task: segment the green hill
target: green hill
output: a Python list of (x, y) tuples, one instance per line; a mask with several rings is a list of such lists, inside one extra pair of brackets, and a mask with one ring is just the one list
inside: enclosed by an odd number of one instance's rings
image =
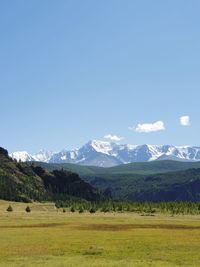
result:
[(171, 172), (175, 171), (186, 170), (192, 168), (200, 168), (200, 162), (186, 162), (178, 161), (166, 160), (163, 160), (159, 161), (155, 161), (147, 162), (143, 163), (143, 162), (120, 165), (108, 169), (109, 174), (110, 173), (129, 173), (146, 174), (144, 175), (159, 173)]
[(91, 166), (86, 166), (74, 164), (66, 163), (62, 164), (42, 163), (43, 162), (37, 163), (41, 166), (51, 171), (55, 169), (62, 169), (75, 172), (79, 174), (81, 176), (87, 176), (98, 175), (103, 176), (117, 174), (139, 174), (146, 175), (158, 173), (172, 172), (175, 171), (185, 170), (193, 168), (200, 168), (200, 162), (184, 162), (168, 160), (164, 160), (160, 161), (144, 162), (125, 164), (119, 165), (114, 167), (106, 168)]
[(125, 198), (129, 200), (140, 201), (195, 201), (200, 201), (200, 169), (187, 169), (189, 170), (159, 174), (151, 175), (143, 178), (140, 182), (140, 186), (129, 189), (128, 193)]
[(135, 201), (200, 201), (200, 169), (188, 169), (188, 170), (173, 172), (158, 174), (145, 175), (133, 174), (126, 174), (123, 176), (120, 174), (107, 175), (106, 177), (96, 176), (90, 179), (90, 182), (92, 186), (105, 190), (106, 188), (110, 189), (112, 197), (115, 199), (119, 199)]
[(46, 170), (41, 167), (24, 163), (18, 163), (9, 158), (8, 153), (4, 148), (0, 148), (0, 199), (20, 201), (27, 201), (39, 200), (37, 201), (63, 199), (73, 197), (81, 198), (89, 200), (98, 200), (100, 197), (96, 189), (89, 184), (85, 182), (75, 173), (63, 170), (58, 170), (50, 171)]
[(60, 164), (56, 163), (52, 163), (36, 162), (32, 162), (27, 164), (31, 164), (33, 163), (42, 167), (50, 171), (57, 170), (61, 169), (78, 173), (80, 176), (83, 175), (93, 175), (97, 173), (104, 173), (104, 171), (108, 169), (105, 168), (92, 166), (85, 166), (76, 164), (68, 163), (62, 163)]
[(147, 200), (160, 201), (188, 200), (195, 201), (200, 200), (199, 194), (200, 190), (198, 185), (200, 168), (200, 162), (189, 162), (167, 161), (152, 161), (154, 162), (140, 163), (134, 163), (108, 168), (102, 168), (69, 164), (42, 164), (42, 166), (48, 169), (61, 168), (76, 171), (81, 177), (83, 179), (88, 182), (93, 186), (102, 190), (110, 190), (113, 198), (118, 199), (143, 201)]

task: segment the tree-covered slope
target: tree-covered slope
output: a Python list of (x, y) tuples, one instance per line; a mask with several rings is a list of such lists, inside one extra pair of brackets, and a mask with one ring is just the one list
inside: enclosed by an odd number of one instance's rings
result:
[(8, 156), (8, 152), (4, 149), (0, 147), (0, 199), (13, 200), (19, 201), (46, 200), (50, 200), (63, 199), (68, 197), (74, 197), (83, 198), (89, 200), (96, 200), (100, 197), (96, 189), (86, 182), (83, 181), (78, 175), (78, 174), (63, 170), (58, 170), (50, 171), (46, 170), (41, 167), (24, 163), (18, 163), (14, 161)]
[(128, 200), (143, 201), (200, 201), (200, 169), (187, 169), (189, 170), (159, 174), (143, 177), (143, 181), (140, 181), (141, 184), (137, 187), (131, 189), (131, 192), (129, 191), (126, 197)]
[(27, 201), (31, 199), (40, 200), (46, 197), (46, 191), (43, 185), (42, 179), (36, 175), (30, 166), (22, 165), (10, 159), (7, 151), (0, 147), (0, 198), (3, 199), (10, 200)]
[(119, 165), (108, 169), (108, 172), (113, 174), (114, 173), (130, 173), (145, 174), (143, 175), (150, 174), (161, 173), (178, 171), (183, 170), (185, 170), (193, 168), (200, 168), (200, 162), (188, 162), (168, 160), (162, 160), (158, 161), (142, 162)]
[(100, 168), (76, 165), (74, 164), (62, 164), (60, 167), (59, 164), (43, 164), (47, 169), (62, 168), (75, 170), (80, 174), (81, 178), (88, 182), (93, 186), (102, 190), (109, 190), (111, 193), (113, 198), (117, 199), (145, 201), (145, 200), (156, 201), (161, 201), (188, 200), (195, 201), (200, 200), (199, 193), (200, 192), (199, 183), (200, 162), (188, 162), (166, 161), (153, 161), (155, 162), (141, 163), (134, 163), (108, 168)]
[(109, 188), (112, 194), (113, 198), (118, 199), (137, 201), (200, 201), (200, 169), (188, 169), (188, 170), (173, 172), (158, 174), (149, 175), (129, 174), (125, 174), (123, 178), (121, 174), (106, 175), (106, 178), (97, 175), (97, 176), (90, 179), (90, 183), (94, 186), (102, 189)]
[(45, 163), (39, 162), (35, 163), (51, 171), (57, 169), (62, 169), (75, 172), (79, 174), (81, 176), (94, 176), (99, 175), (103, 177), (106, 177), (107, 175), (120, 174), (124, 175), (127, 174), (139, 174), (146, 175), (160, 173), (171, 172), (185, 170), (193, 168), (200, 168), (200, 162), (184, 162), (168, 160), (161, 160), (163, 161), (141, 162), (126, 164), (124, 164), (113, 167), (107, 168), (91, 166), (84, 166), (75, 164), (65, 163), (59, 164)]
[(93, 166), (86, 166), (70, 163), (53, 163), (35, 162), (27, 162), (27, 164), (31, 164), (33, 163), (42, 167), (45, 169), (50, 171), (63, 169), (64, 170), (74, 172), (79, 174), (80, 176), (89, 175), (89, 176), (92, 175), (99, 173), (104, 173), (105, 171), (106, 170), (110, 168), (97, 167)]

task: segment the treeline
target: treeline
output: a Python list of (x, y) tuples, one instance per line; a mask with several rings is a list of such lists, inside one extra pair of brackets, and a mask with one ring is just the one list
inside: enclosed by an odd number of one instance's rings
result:
[(66, 201), (57, 201), (55, 207), (74, 212), (90, 212), (91, 210), (95, 212), (130, 212), (137, 213), (143, 215), (153, 215), (157, 213), (169, 214), (174, 215), (196, 215), (200, 214), (200, 202), (157, 202), (159, 203), (151, 202), (131, 202), (111, 201), (95, 202), (71, 200), (70, 199)]

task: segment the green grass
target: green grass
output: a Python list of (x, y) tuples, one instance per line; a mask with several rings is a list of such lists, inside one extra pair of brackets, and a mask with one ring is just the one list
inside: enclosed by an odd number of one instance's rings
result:
[[(0, 266), (5, 267), (11, 266), (37, 267), (63, 267), (74, 266), (93, 267), (97, 266), (120, 267), (139, 266), (143, 267), (150, 266), (168, 267), (183, 266), (193, 267), (200, 266), (200, 216), (185, 216), (155, 215), (154, 217), (142, 216), (138, 214), (128, 213), (110, 213), (106, 214), (98, 213), (94, 214), (84, 213), (82, 214), (57, 211), (52, 203), (41, 204), (37, 203), (29, 204), (31, 208), (31, 213), (25, 213), (24, 210), (27, 204), (0, 201)], [(14, 210), (11, 214), (5, 211), (10, 203)]]

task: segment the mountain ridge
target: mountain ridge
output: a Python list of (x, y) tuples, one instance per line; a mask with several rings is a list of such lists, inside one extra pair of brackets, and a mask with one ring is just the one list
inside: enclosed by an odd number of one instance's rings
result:
[(110, 167), (115, 166), (121, 164), (126, 164), (136, 162), (145, 162), (157, 160), (166, 160), (189, 161), (200, 161), (200, 147), (194, 146), (184, 146), (162, 145), (147, 145), (149, 144), (140, 145), (120, 144), (112, 142), (108, 142), (99, 140), (91, 140), (80, 148), (78, 149), (68, 150), (64, 149), (59, 152), (53, 152), (45, 150), (42, 150), (38, 153), (33, 155), (25, 151), (21, 151), (10, 153), (10, 157), (19, 161), (25, 162), (26, 161), (37, 161), (49, 163), (71, 163), (89, 166)]

